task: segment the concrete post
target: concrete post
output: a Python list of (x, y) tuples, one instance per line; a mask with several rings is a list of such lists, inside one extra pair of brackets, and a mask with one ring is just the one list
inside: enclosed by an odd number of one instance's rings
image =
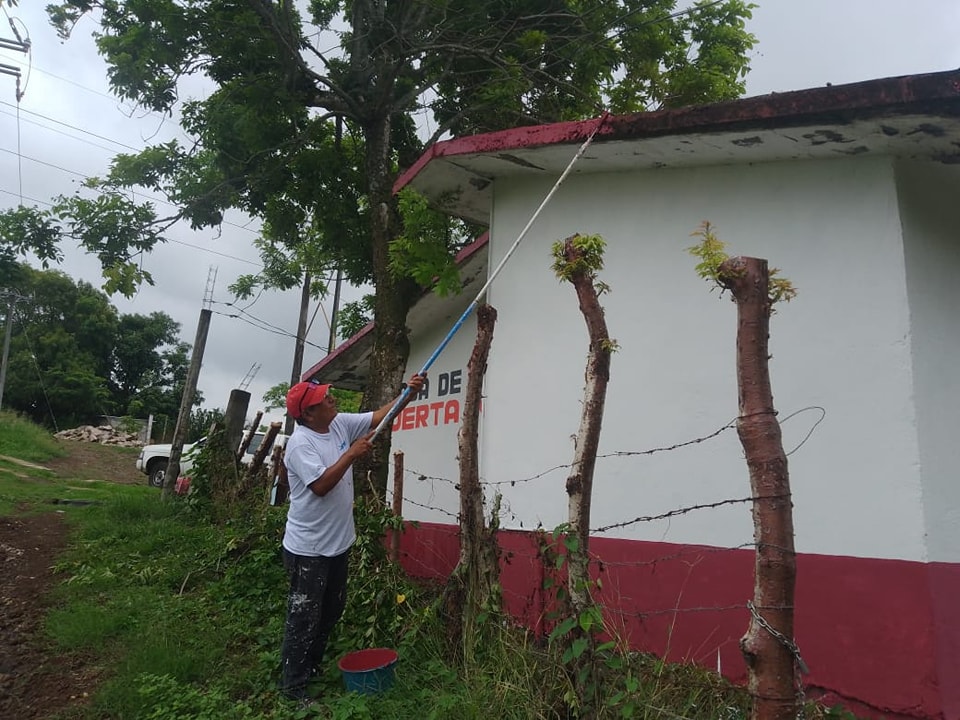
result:
[(189, 425), (190, 412), (195, 395), (212, 314), (211, 310), (206, 308), (201, 310), (189, 368), (185, 383), (164, 481), (162, 495), (164, 499), (168, 498), (173, 492), (176, 481), (180, 471), (180, 459)]

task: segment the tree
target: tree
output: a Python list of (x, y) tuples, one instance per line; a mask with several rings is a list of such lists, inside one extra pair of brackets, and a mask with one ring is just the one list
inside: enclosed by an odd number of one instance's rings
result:
[(104, 293), (82, 281), (76, 282), (60, 271), (34, 269), (16, 262), (9, 270), (17, 290), (30, 301), (17, 304), (4, 401), (15, 409), (49, 425), (61, 426), (96, 421), (104, 415), (129, 415), (137, 417), (175, 415), (183, 383), (189, 346), (178, 341), (179, 325), (161, 311), (148, 316), (119, 314)]
[(195, 408), (191, 411), (189, 427), (186, 438), (186, 443), (194, 443), (208, 435), (211, 429), (214, 425), (218, 425), (222, 427), (225, 417), (224, 411), (218, 407), (210, 410)]
[(792, 502), (787, 461), (772, 395), (769, 371), (769, 323), (775, 302), (791, 300), (797, 292), (788, 280), (775, 277), (778, 271), (769, 269), (766, 260), (746, 257), (728, 257), (708, 222), (694, 234), (703, 240), (689, 251), (701, 259), (697, 269), (701, 276), (730, 291), (738, 312), (736, 348), (739, 407), (737, 429), (748, 467), (753, 503), (755, 554), (755, 583), (753, 600), (748, 604), (752, 617), (747, 631), (739, 643), (748, 668), (748, 688), (753, 699), (751, 720), (793, 720), (798, 714), (798, 672), (804, 668), (794, 637), (794, 596), (796, 572)]
[(488, 525), (484, 513), (484, 492), (480, 481), (478, 439), (480, 406), (482, 402), (482, 388), (497, 315), (494, 307), (484, 304), (477, 307), (477, 338), (468, 365), (468, 377), (461, 425), (458, 435), (460, 518), (460, 549), (458, 561), (445, 586), (442, 604), (448, 642), (454, 656), (470, 661), (482, 636), (482, 616), (488, 614), (499, 615), (503, 610), (499, 574), (498, 519), (500, 498), (495, 498), (492, 516)]
[[(105, 194), (96, 200), (60, 199), (52, 212), (18, 210), (0, 221), (0, 232), (14, 235), (14, 247), (54, 258), (58, 232), (71, 234), (100, 255), (114, 288), (141, 277), (123, 245), (136, 251), (149, 249), (169, 223), (181, 217), (195, 227), (219, 225), (227, 208), (239, 208), (278, 227), (302, 227), (304, 217), (323, 220), (322, 242), (352, 282), (375, 282), (375, 338), (364, 405), (370, 409), (389, 401), (400, 383), (409, 348), (405, 325), (406, 315), (421, 290), (415, 280), (395, 272), (389, 247), (404, 231), (393, 188), (397, 175), (423, 152), (414, 121), (425, 110), (439, 123), (432, 138), (597, 115), (602, 106), (620, 112), (731, 98), (741, 94), (753, 37), (743, 28), (751, 6), (743, 0), (701, 1), (693, 10), (676, 13), (676, 0), (518, 0), (507, 3), (500, 0), (310, 0), (306, 25), (292, 2), (267, 0), (69, 0), (50, 8), (51, 18), (65, 35), (84, 14), (95, 13), (102, 29), (96, 39), (116, 94), (156, 111), (169, 112), (178, 101), (181, 81), (200, 72), (215, 86), (209, 97), (183, 104), (183, 127), (197, 139), (191, 149), (172, 142), (114, 162), (110, 175), (96, 187)], [(175, 218), (149, 218), (149, 212), (135, 213), (121, 191), (138, 185), (164, 194), (181, 208)], [(334, 54), (321, 50), (313, 39), (334, 28), (338, 17), (347, 24)], [(375, 456), (377, 488), (386, 487), (388, 431)], [(107, 222), (99, 213), (112, 203), (124, 222)], [(99, 227), (109, 232), (109, 242), (87, 231)], [(78, 218), (73, 224), (57, 226), (63, 216)]]
[(109, 412), (110, 395), (106, 380), (109, 372), (111, 347), (118, 323), (118, 315), (104, 294), (85, 282), (75, 283), (63, 273), (37, 271), (22, 265), (17, 272), (20, 281), (16, 287), (21, 295), (30, 298), (29, 302), (19, 303), (15, 310), (4, 401), (10, 407), (47, 426), (62, 427), (93, 420)]
[(112, 394), (113, 405), (119, 414), (138, 415), (143, 412), (159, 410), (158, 403), (143, 399), (137, 400), (138, 393), (150, 393), (153, 388), (168, 389), (172, 382), (170, 361), (176, 362), (176, 357), (160, 351), (166, 346), (177, 347), (180, 325), (164, 312), (154, 312), (147, 316), (138, 314), (124, 315), (120, 317), (111, 357), (112, 365), (108, 383)]
[(575, 440), (574, 460), (567, 481), (569, 533), (565, 541), (568, 553), (568, 593), (571, 616), (575, 620), (570, 651), (574, 687), (580, 704), (585, 707), (597, 701), (598, 680), (594, 636), (603, 629), (600, 613), (594, 602), (591, 589), (589, 545), (593, 479), (599, 445), (612, 354), (617, 344), (610, 338), (599, 296), (609, 288), (596, 277), (603, 264), (604, 240), (599, 236), (575, 235), (553, 245), (553, 269), (558, 278), (573, 285), (588, 332), (589, 344), (585, 374), (584, 396), (580, 424)]

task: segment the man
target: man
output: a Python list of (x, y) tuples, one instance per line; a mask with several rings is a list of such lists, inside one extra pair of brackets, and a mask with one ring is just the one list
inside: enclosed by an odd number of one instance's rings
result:
[[(310, 676), (320, 665), (330, 633), (342, 614), (345, 606), (349, 550), (355, 540), (353, 509), (354, 494), (352, 468), (353, 462), (370, 451), (373, 432), (395, 403), (390, 402), (372, 413), (338, 414), (336, 401), (328, 385), (302, 381), (291, 388), (286, 397), (287, 414), (298, 422), (286, 445), (284, 459), (289, 481), (289, 507), (283, 543), (283, 562), (290, 579), (285, 631), (281, 652), (281, 691), (291, 700), (308, 701), (307, 684)], [(411, 389), (406, 403), (419, 393), (426, 378), (414, 374), (407, 384)]]

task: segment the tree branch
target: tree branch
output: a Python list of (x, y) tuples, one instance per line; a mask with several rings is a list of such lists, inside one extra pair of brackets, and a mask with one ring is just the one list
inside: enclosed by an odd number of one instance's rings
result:
[(360, 117), (360, 108), (349, 94), (342, 89), (328, 76), (321, 75), (308, 66), (298, 49), (291, 43), (291, 39), (279, 25), (272, 3), (267, 0), (248, 0), (250, 7), (265, 21), (266, 29), (270, 31), (295, 67), (306, 77), (315, 83), (329, 88), (330, 92), (326, 92), (316, 89), (316, 94), (311, 101), (313, 105), (356, 119)]

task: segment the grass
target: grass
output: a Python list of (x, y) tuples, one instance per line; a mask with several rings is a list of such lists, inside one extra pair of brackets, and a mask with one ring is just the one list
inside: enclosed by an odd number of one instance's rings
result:
[(10, 456), (26, 461), (38, 463), (63, 455), (64, 451), (58, 446), (52, 435), (41, 427), (9, 411), (0, 411), (0, 455)]
[[(502, 622), (488, 620), (470, 664), (451, 659), (432, 590), (414, 584), (396, 568), (382, 563), (382, 516), (358, 510), (360, 538), (352, 556), (351, 600), (329, 652), (331, 659), (358, 647), (387, 645), (400, 651), (394, 689), (378, 697), (346, 693), (333, 659), (314, 688), (323, 696), (316, 708), (299, 711), (280, 697), (276, 691), (286, 587), (278, 553), (283, 517), (281, 509), (260, 508), (243, 519), (213, 525), (187, 501), (162, 502), (150, 487), (68, 482), (28, 468), (29, 480), (0, 473), (0, 509), (44, 506), (47, 500), (82, 493), (100, 504), (63, 507), (72, 528), (70, 548), (55, 566), (63, 579), (55, 592), (56, 606), (46, 617), (45, 630), (55, 653), (81, 653), (100, 680), (87, 705), (60, 713), (57, 720), (204, 719), (272, 720), (280, 718), (346, 720), (377, 718), (551, 720), (567, 717), (570, 684), (553, 648)], [(601, 696), (605, 702), (592, 717), (605, 718), (737, 720), (748, 716), (748, 698), (714, 674), (691, 666), (669, 665), (649, 656), (630, 654), (609, 656)], [(37, 439), (31, 457), (42, 457)]]
[[(65, 450), (46, 430), (12, 413), (0, 411), (0, 455), (6, 456), (0, 459), (0, 514), (11, 514), (18, 508), (28, 505), (35, 511), (49, 510), (51, 504), (66, 501), (61, 507), (66, 507), (69, 502), (102, 502), (124, 497), (137, 489), (107, 482), (90, 480), (86, 478), (72, 478), (68, 481), (57, 480), (57, 474), (42, 467), (31, 466), (64, 456)], [(128, 448), (102, 448), (106, 453), (115, 450), (130, 452)]]

